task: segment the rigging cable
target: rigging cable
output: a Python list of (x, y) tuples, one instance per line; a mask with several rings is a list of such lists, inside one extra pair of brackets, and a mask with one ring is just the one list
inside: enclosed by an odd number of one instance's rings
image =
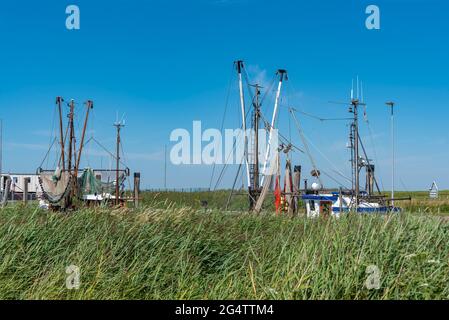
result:
[(54, 138), (53, 141), (50, 146), (44, 158), (39, 167), (39, 168), (43, 168), (42, 167), (44, 163), (47, 159), (49, 154), (50, 154), (52, 148), (56, 140), (56, 138)]
[[(376, 163), (379, 163), (376, 149), (372, 132), (369, 120), (367, 119), (366, 118), (366, 122), (369, 134), (370, 140), (373, 150), (374, 156)], [(381, 184), (383, 190), (385, 190), (384, 187), (383, 182), (384, 181), (380, 180), (380, 184)], [(379, 176), (381, 176), (381, 174), (379, 171)], [(380, 171), (379, 169), (376, 170)]]
[[(307, 154), (315, 172), (315, 173), (318, 173), (318, 171), (314, 160), (311, 154), (306, 140), (304, 136), (298, 121), (292, 110), (290, 108), (290, 112), (294, 120), (300, 135), (301, 139), (303, 142)], [(317, 174), (317, 178), (322, 187), (323, 185), (323, 184), (318, 174)]]
[[(310, 138), (309, 138), (303, 133), (304, 136), (314, 148), (317, 152), (319, 152), (322, 157), (333, 167), (333, 171), (339, 175), (343, 178), (349, 181), (353, 181), (351, 179), (346, 176), (340, 171), (338, 169), (326, 155), (312, 142)], [(313, 116), (313, 117), (322, 120), (320, 121), (337, 120), (347, 120), (350, 118), (344, 118), (326, 119), (320, 118)], [(302, 113), (301, 112), (293, 108), (291, 108), (292, 111), (298, 112)]]
[[(368, 159), (366, 151), (363, 143), (360, 137), (360, 135), (358, 135), (360, 144), (362, 148), (362, 150), (365, 156), (367, 162), (369, 167), (371, 165), (369, 159)], [(377, 189), (379, 194), (381, 194), (381, 190), (380, 189), (376, 178), (373, 174), (374, 183), (375, 181), (376, 187)], [(359, 170), (360, 172), (360, 169)]]
[[(228, 107), (229, 103), (230, 94), (233, 77), (233, 68), (232, 68), (229, 82), (228, 87), (226, 98), (224, 113), (223, 113), (220, 131), (223, 134), (224, 125)], [(209, 190), (211, 190), (212, 185), (215, 174), (216, 167), (216, 163), (217, 161), (215, 161), (213, 165), (211, 177), (210, 179)], [(219, 155), (216, 155), (216, 160), (217, 160), (217, 156)]]

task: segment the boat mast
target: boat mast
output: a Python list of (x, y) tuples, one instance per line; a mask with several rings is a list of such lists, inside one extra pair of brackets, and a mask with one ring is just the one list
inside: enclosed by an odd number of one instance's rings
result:
[(260, 110), (259, 97), (261, 92), (260, 91), (260, 86), (257, 84), (255, 85), (256, 91), (254, 107), (254, 137), (255, 141), (254, 146), (254, 161), (253, 184), (253, 188), (254, 190), (258, 190), (259, 186), (259, 147), (258, 134), (259, 126)]
[(58, 106), (59, 116), (60, 136), (61, 155), (62, 169), (63, 173), (65, 170), (65, 157), (64, 142), (63, 125), (62, 114), (62, 110), (61, 103), (64, 101), (62, 97), (57, 97), (56, 99), (56, 103)]
[(77, 177), (79, 169), (80, 161), (84, 143), (86, 128), (87, 130), (87, 125), (89, 117), (89, 113), (90, 111), (93, 107), (93, 101), (89, 100), (86, 102), (87, 108), (86, 115), (83, 128), (80, 146), (76, 163), (74, 171), (75, 171), (75, 177)]
[(394, 107), (395, 103), (391, 101), (387, 102), (386, 101), (386, 105), (390, 107), (391, 115), (391, 138), (392, 158), (392, 170), (391, 175), (392, 183), (391, 196), (392, 200), (391, 202), (393, 209), (394, 207), (394, 199), (395, 179), (395, 149), (394, 142), (395, 144), (394, 133)]
[(261, 91), (260, 92), (261, 85), (257, 84), (252, 87), (255, 87), (255, 95), (253, 103), (254, 110), (252, 127), (253, 141), (254, 143), (252, 152), (253, 158), (250, 165), (250, 169), (251, 185), (249, 189), (250, 200), (250, 210), (253, 210), (256, 203), (259, 197), (260, 192), (259, 187), (259, 142), (258, 137), (260, 113), (260, 105), (259, 98)]
[(354, 98), (351, 102), (353, 107), (354, 117), (354, 141), (355, 139), (354, 148), (354, 166), (355, 188), (355, 207), (357, 211), (359, 205), (360, 185), (360, 180), (359, 169), (360, 165), (359, 160), (360, 162), (359, 151), (359, 119), (358, 112), (359, 100)]
[(239, 89), (240, 99), (242, 118), (242, 126), (244, 137), (244, 154), (247, 176), (247, 184), (249, 188), (251, 184), (249, 167), (248, 158), (247, 134), (246, 129), (246, 115), (244, 97), (243, 84), (242, 77), (243, 61), (239, 60), (235, 62), (238, 74), (239, 82)]
[(120, 204), (119, 198), (120, 184), (119, 184), (120, 154), (120, 145), (121, 141), (120, 134), (121, 128), (125, 125), (121, 122), (117, 122), (113, 125), (115, 126), (117, 130), (116, 145), (116, 174), (115, 195), (115, 204), (118, 205)]
[(68, 164), (68, 169), (70, 174), (72, 171), (72, 160), (73, 156), (74, 130), (74, 101), (72, 98), (69, 105), (70, 109), (69, 116), (69, 129), (70, 133), (69, 140), (69, 145)]
[(76, 185), (76, 177), (72, 175), (72, 159), (74, 156), (74, 146), (75, 142), (74, 131), (74, 101), (72, 98), (69, 105), (70, 109), (69, 115), (69, 135), (70, 133), (69, 140), (69, 145), (68, 164), (68, 168), (67, 168), (70, 176), (72, 176), (71, 184), (72, 188), (71, 188), (70, 192), (66, 198), (65, 202), (64, 207), (67, 208), (71, 207), (72, 203), (72, 198), (75, 193), (76, 195), (76, 189), (75, 191)]
[(265, 178), (266, 172), (266, 168), (270, 151), (273, 131), (276, 119), (277, 119), (278, 110), (280, 95), (281, 90), (284, 78), (284, 76), (287, 80), (287, 71), (283, 69), (278, 69), (277, 74), (279, 77), (279, 81), (277, 90), (276, 94), (275, 103), (272, 119), (271, 125), (270, 127), (268, 144), (263, 167), (263, 175), (261, 180), (261, 184), (263, 185)]

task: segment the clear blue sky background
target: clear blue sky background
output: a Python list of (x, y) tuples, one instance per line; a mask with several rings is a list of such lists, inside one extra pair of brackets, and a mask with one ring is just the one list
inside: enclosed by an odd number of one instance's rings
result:
[[(304, 1), (206, 0), (178, 1), (24, 1), (3, 2), (0, 9), (0, 116), (4, 122), (4, 171), (35, 171), (48, 149), (55, 109), (54, 100), (57, 95), (82, 102), (91, 98), (96, 104), (89, 132), (113, 151), (115, 113), (125, 114), (126, 122), (123, 137), (129, 168), (142, 172), (144, 188), (163, 186), (164, 145), (169, 143), (170, 132), (176, 128), (192, 128), (192, 120), (203, 120), (203, 127), (219, 128), (234, 59), (245, 59), (251, 78), (268, 83), (277, 68), (288, 68), (290, 78), (283, 95), (284, 103), (324, 117), (346, 117), (346, 108), (327, 103), (331, 100), (347, 101), (352, 78), (358, 75), (363, 79), (374, 148), (365, 125), (362, 130), (369, 152), (375, 158), (383, 187), (390, 188), (389, 114), (383, 102), (393, 99), (397, 104), (397, 138), (398, 188), (403, 189), (426, 189), (435, 178), (442, 188), (449, 188), (449, 18), (449, 3), (442, 0)], [(345, 123), (321, 123), (309, 118), (301, 118), (307, 135), (320, 150), (341, 171), (348, 174), (347, 127)], [(203, 166), (176, 167), (169, 165), (168, 187), (208, 187), (212, 168)], [(65, 7), (70, 4), (79, 5), (81, 12), (81, 31), (70, 31), (65, 28)], [(370, 4), (379, 5), (381, 12), (381, 31), (365, 29), (365, 7)], [(101, 155), (93, 145), (87, 151), (84, 164), (109, 166), (109, 158)], [(237, 91), (233, 88), (227, 127), (238, 127)], [(309, 169), (306, 155), (295, 154), (293, 160)], [(322, 155), (316, 152), (319, 167), (332, 168)], [(284, 132), (288, 131), (285, 108), (281, 117)], [(292, 138), (300, 145), (297, 135), (292, 128)]]

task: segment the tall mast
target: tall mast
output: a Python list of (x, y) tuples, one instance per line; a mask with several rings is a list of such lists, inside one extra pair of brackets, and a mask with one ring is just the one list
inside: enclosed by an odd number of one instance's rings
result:
[(270, 154), (271, 143), (274, 126), (277, 118), (280, 95), (280, 94), (284, 78), (287, 74), (287, 70), (280, 69), (276, 72), (279, 77), (279, 81), (277, 90), (276, 95), (274, 108), (271, 125), (270, 127), (268, 144), (263, 167), (263, 175), (261, 180), (261, 184), (263, 185), (266, 173), (266, 167), (268, 162), (269, 152)]
[(59, 117), (60, 136), (61, 156), (62, 167), (62, 171), (65, 171), (65, 157), (64, 142), (63, 123), (62, 114), (62, 110), (61, 103), (64, 101), (62, 97), (57, 97), (56, 100), (56, 104), (58, 105)]
[(115, 196), (115, 204), (119, 206), (120, 201), (119, 200), (120, 184), (119, 184), (120, 154), (120, 145), (121, 141), (120, 136), (120, 129), (125, 126), (122, 123), (117, 121), (114, 125), (115, 126), (117, 130), (116, 147), (116, 175)]
[(385, 104), (390, 107), (391, 115), (391, 138), (392, 158), (392, 170), (391, 174), (392, 184), (391, 191), (392, 205), (394, 208), (394, 199), (395, 179), (395, 149), (394, 142), (395, 144), (394, 133), (394, 105), (395, 103), (390, 101)]
[(254, 137), (255, 141), (254, 146), (254, 161), (253, 184), (253, 188), (258, 191), (259, 185), (259, 147), (258, 134), (259, 126), (260, 108), (259, 101), (260, 91), (260, 87), (257, 83), (255, 87), (256, 88), (256, 92), (254, 108)]
[(72, 188), (69, 195), (65, 198), (65, 202), (64, 207), (66, 208), (70, 208), (72, 204), (72, 198), (75, 193), (76, 195), (76, 177), (72, 175), (72, 158), (74, 158), (74, 146), (75, 142), (74, 131), (74, 100), (72, 99), (69, 104), (70, 110), (68, 117), (69, 117), (69, 146), (68, 163), (68, 168), (67, 168), (70, 176), (72, 176), (72, 183), (71, 181)]
[(359, 203), (360, 182), (359, 171), (359, 142), (358, 119), (358, 110), (359, 100), (357, 99), (353, 99), (351, 103), (353, 107), (354, 121), (353, 125), (354, 131), (354, 166), (355, 188), (355, 197), (356, 211), (357, 211)]
[(86, 115), (83, 128), (82, 134), (78, 156), (76, 160), (75, 170), (75, 177), (77, 177), (79, 169), (80, 162), (83, 148), (85, 136), (85, 132), (86, 132), (89, 115), (90, 110), (93, 108), (93, 101), (89, 100), (86, 102), (87, 108)]
[(248, 157), (247, 135), (246, 128), (246, 115), (244, 98), (243, 85), (242, 77), (243, 61), (239, 60), (235, 62), (237, 69), (239, 80), (239, 86), (240, 100), (242, 116), (242, 126), (244, 137), (244, 154), (247, 176), (247, 183), (248, 187), (251, 185), (249, 168)]
[(69, 139), (69, 146), (68, 165), (68, 169), (71, 174), (72, 170), (72, 163), (73, 153), (74, 133), (74, 101), (72, 98), (69, 105), (70, 109), (69, 116), (69, 132), (70, 130)]
[(255, 96), (253, 102), (254, 111), (253, 109), (252, 129), (251, 132), (253, 134), (252, 157), (250, 166), (250, 170), (251, 184), (249, 187), (249, 194), (250, 210), (254, 209), (254, 207), (259, 197), (260, 190), (259, 189), (259, 143), (258, 136), (259, 132), (260, 106), (259, 98), (260, 94), (260, 85), (256, 84), (252, 86), (255, 87)]

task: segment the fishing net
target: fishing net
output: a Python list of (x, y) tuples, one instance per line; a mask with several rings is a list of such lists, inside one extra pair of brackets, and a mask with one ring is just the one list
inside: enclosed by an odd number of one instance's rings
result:
[(49, 202), (54, 204), (60, 202), (68, 193), (71, 187), (71, 176), (68, 172), (64, 172), (57, 168), (54, 172), (43, 171), (39, 173), (39, 183), (44, 196)]
[[(78, 188), (80, 197), (87, 195), (98, 195), (111, 194), (115, 193), (116, 179), (116, 171), (98, 170), (94, 170), (90, 168), (86, 168), (78, 179)], [(121, 190), (126, 177), (125, 171), (119, 171), (119, 185)]]
[(254, 210), (258, 213), (262, 210), (262, 207), (266, 197), (267, 197), (270, 187), (272, 181), (274, 176), (278, 175), (279, 169), (279, 152), (276, 152), (274, 156), (272, 156), (268, 170), (267, 174), (265, 176), (265, 181), (260, 195), (259, 198), (256, 203)]

